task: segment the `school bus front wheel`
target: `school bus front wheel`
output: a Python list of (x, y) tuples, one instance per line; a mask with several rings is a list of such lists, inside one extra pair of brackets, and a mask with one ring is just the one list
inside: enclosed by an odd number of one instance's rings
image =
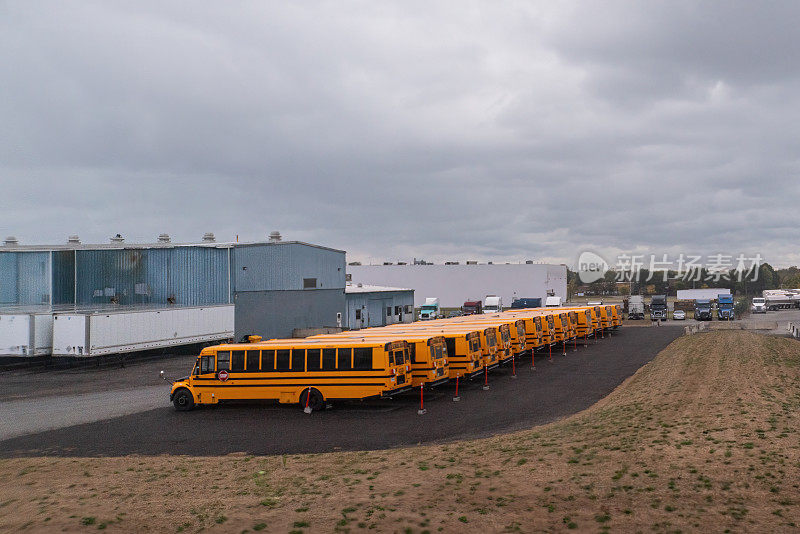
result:
[(177, 411), (188, 411), (194, 408), (194, 399), (192, 393), (188, 389), (184, 388), (180, 388), (174, 393), (172, 398), (174, 406)]

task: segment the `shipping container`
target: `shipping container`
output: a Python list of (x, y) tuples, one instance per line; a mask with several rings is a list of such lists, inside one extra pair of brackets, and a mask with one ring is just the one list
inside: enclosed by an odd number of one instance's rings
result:
[(20, 312), (18, 313), (0, 313), (0, 356), (18, 356), (22, 357), (50, 355), (52, 346), (53, 315), (49, 312)]
[(53, 356), (70, 356), (85, 357), (148, 350), (204, 342), (231, 340), (234, 334), (234, 305), (219, 305), (217, 306), (121, 310), (110, 312), (83, 312), (55, 313), (53, 323)]

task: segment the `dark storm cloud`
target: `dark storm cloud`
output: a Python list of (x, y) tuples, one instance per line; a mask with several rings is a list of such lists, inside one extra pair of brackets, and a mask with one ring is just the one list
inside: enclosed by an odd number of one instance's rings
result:
[(795, 30), (800, 10), (791, 3), (508, 3), (305, 3), (93, 2), (41, 5), (10, 1), (0, 5), (0, 171), (5, 202), (0, 217), (0, 233), (17, 235), (27, 242), (62, 241), (70, 232), (98, 242), (119, 231), (133, 240), (150, 240), (165, 230), (178, 240), (194, 240), (210, 229), (223, 239), (261, 239), (273, 228), (287, 236), (347, 249), (352, 259), (509, 260), (540, 259), (572, 263), (582, 249), (594, 250), (612, 257), (619, 252), (760, 252), (777, 264), (800, 262), (793, 240), (798, 225), (800, 80), (794, 62), (800, 42)]

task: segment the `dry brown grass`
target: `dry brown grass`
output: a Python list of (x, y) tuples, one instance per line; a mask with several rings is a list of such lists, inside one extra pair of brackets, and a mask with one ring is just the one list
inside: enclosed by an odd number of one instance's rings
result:
[(485, 440), (384, 451), (277, 457), (226, 456), (221, 458), (137, 457), (91, 459), (33, 458), (0, 461), (0, 530), (40, 530), (233, 531), (355, 531), (371, 529), (394, 532), (512, 531), (694, 531), (698, 530), (770, 532), (795, 529), (800, 522), (800, 441), (798, 437), (798, 409), (800, 405), (800, 342), (743, 332), (716, 332), (679, 339), (604, 400), (584, 412), (554, 424)]

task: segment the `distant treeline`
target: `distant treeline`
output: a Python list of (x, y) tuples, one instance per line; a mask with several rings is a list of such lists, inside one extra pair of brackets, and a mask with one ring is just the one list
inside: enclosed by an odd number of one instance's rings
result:
[(765, 289), (792, 288), (800, 288), (800, 268), (795, 266), (777, 270), (767, 263), (760, 265), (757, 279), (753, 281), (753, 272), (739, 281), (739, 273), (733, 270), (729, 271), (727, 277), (721, 277), (717, 281), (717, 274), (701, 268), (690, 277), (678, 278), (678, 271), (668, 271), (668, 280), (664, 281), (663, 271), (654, 272), (652, 278), (647, 268), (640, 271), (639, 280), (627, 281), (619, 281), (618, 273), (613, 270), (607, 271), (602, 279), (589, 284), (582, 284), (576, 272), (568, 270), (568, 292), (570, 297), (580, 293), (591, 295), (666, 294), (676, 297), (676, 290), (713, 287), (729, 289), (735, 294), (742, 296), (759, 294)]

